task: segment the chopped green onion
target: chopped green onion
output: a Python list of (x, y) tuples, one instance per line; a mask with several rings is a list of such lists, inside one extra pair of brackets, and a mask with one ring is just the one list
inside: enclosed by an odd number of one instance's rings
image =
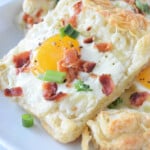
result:
[(150, 14), (150, 8), (148, 4), (147, 3), (143, 3), (139, 0), (136, 0), (135, 3), (138, 9), (142, 10), (141, 11), (145, 13)]
[(22, 117), (22, 124), (23, 126), (28, 128), (33, 126), (34, 122), (33, 117), (31, 114), (23, 114)]
[(40, 79), (46, 81), (54, 82), (59, 83), (63, 83), (66, 77), (66, 73), (64, 72), (55, 71), (51, 70), (49, 70), (45, 72), (45, 74), (39, 76)]
[(90, 86), (86, 84), (84, 84), (84, 82), (80, 80), (79, 80), (74, 84), (74, 88), (75, 87), (77, 91), (92, 91), (92, 89), (90, 89)]
[(79, 33), (79, 32), (74, 29), (69, 23), (66, 27), (60, 29), (60, 34), (63, 38), (66, 34), (67, 35), (74, 39), (78, 37)]
[(59, 31), (61, 36), (64, 37), (66, 35), (64, 31), (64, 28), (61, 28)]
[(112, 109), (116, 108), (119, 104), (123, 103), (123, 101), (120, 97), (118, 98), (113, 102), (109, 105), (108, 104), (108, 108)]

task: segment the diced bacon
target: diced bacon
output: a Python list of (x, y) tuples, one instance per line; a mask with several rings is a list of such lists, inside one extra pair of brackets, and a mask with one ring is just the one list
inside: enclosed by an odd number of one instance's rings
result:
[(92, 72), (92, 71), (96, 65), (96, 63), (94, 62), (85, 61), (81, 60), (80, 63), (79, 67), (80, 69), (78, 70), (89, 73)]
[[(82, 2), (80, 2), (82, 1), (78, 2), (73, 6), (74, 10), (74, 14), (68, 19), (67, 23), (71, 24), (72, 26), (76, 28), (77, 26), (77, 15), (81, 12), (82, 8)], [(66, 24), (66, 23), (65, 22), (65, 24)]]
[(137, 107), (142, 105), (149, 95), (149, 93), (145, 92), (137, 92), (133, 93), (130, 97), (130, 101), (131, 105), (136, 106)]
[(90, 25), (86, 30), (86, 31), (90, 31), (92, 28)]
[(72, 48), (73, 49), (66, 50), (64, 54), (64, 56), (63, 63), (64, 61), (63, 66), (67, 67), (66, 68), (75, 66), (77, 63), (79, 59), (79, 57), (78, 53), (76, 49)]
[(63, 72), (67, 72), (67, 69), (65, 65), (64, 64), (64, 59), (61, 60), (57, 62), (57, 67), (59, 71)]
[(43, 95), (46, 100), (54, 100), (52, 98), (55, 94), (56, 96), (57, 88), (57, 84), (56, 83), (46, 82), (48, 83), (44, 83), (43, 86)]
[(37, 13), (31, 16), (30, 14), (24, 13), (22, 18), (24, 22), (28, 25), (30, 25), (31, 28), (32, 26), (32, 25), (40, 22), (43, 21), (41, 17), (43, 12), (43, 9), (40, 9), (36, 12)]
[(72, 25), (72, 27), (76, 28), (77, 26), (77, 17), (78, 16), (74, 15), (70, 18), (69, 17), (68, 23)]
[(67, 94), (62, 92), (60, 92), (55, 95), (51, 96), (51, 100), (55, 100), (58, 101), (67, 96)]
[(69, 69), (68, 67), (67, 73), (67, 77), (66, 78), (68, 83), (70, 83), (75, 79), (78, 77), (78, 73), (79, 71), (77, 67), (72, 68), (71, 66)]
[(9, 97), (18, 96), (22, 96), (23, 95), (23, 91), (21, 87), (15, 87), (13, 88), (8, 89), (7, 87), (4, 91), (4, 95)]
[(58, 69), (59, 71), (63, 71), (67, 72), (67, 82), (72, 82), (76, 77), (77, 79), (78, 73), (78, 65), (80, 58), (76, 49), (72, 48), (73, 49), (66, 50), (64, 54), (64, 58), (58, 62)]
[(91, 37), (84, 39), (84, 41), (83, 42), (87, 44), (90, 43), (94, 42), (93, 41), (93, 37)]
[(13, 60), (14, 63), (16, 68), (18, 68), (22, 67), (26, 64), (30, 62), (30, 51), (27, 51), (20, 53), (16, 55), (14, 55)]
[(66, 20), (64, 19), (59, 20), (61, 21), (61, 26), (65, 26), (66, 24)]
[(95, 44), (96, 48), (100, 51), (98, 52), (107, 52), (112, 50), (112, 44), (110, 43), (98, 43), (100, 44)]
[(99, 79), (99, 80), (102, 85), (102, 92), (107, 96), (109, 96), (113, 91), (115, 87), (114, 83), (111, 77), (112, 76), (108, 74), (104, 74), (100, 76)]
[(28, 24), (33, 25), (34, 23), (34, 18), (28, 14), (26, 12), (23, 16), (23, 21)]
[(43, 12), (43, 9), (39, 9), (36, 14), (35, 16), (38, 18), (40, 18)]
[(76, 15), (80, 13), (82, 9), (82, 1), (77, 2), (74, 6), (73, 5), (74, 9)]
[(64, 71), (67, 72), (67, 78), (66, 78), (68, 83), (72, 82), (74, 79), (78, 77), (78, 72), (81, 71), (86, 72), (88, 73), (92, 71), (96, 64), (95, 62), (92, 62), (81, 60), (77, 50), (73, 48), (69, 50), (66, 50), (64, 54), (64, 58), (58, 62), (58, 70), (64, 72)]
[(25, 73), (30, 72), (30, 67), (29, 66), (30, 62), (28, 63), (26, 63), (23, 67), (19, 68), (16, 69), (16, 73), (17, 75), (22, 72), (27, 72)]
[(29, 15), (26, 13), (24, 13), (23, 18), (22, 16), (23, 21), (27, 23), (27, 22)]
[(47, 82), (49, 83), (44, 83), (43, 86), (43, 96), (45, 99), (50, 101), (57, 100), (57, 101), (61, 99), (67, 95), (67, 94), (62, 92), (56, 93), (57, 91), (57, 84), (55, 83)]

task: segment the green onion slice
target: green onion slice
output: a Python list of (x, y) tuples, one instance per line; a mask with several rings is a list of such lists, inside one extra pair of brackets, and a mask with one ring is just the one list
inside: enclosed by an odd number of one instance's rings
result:
[(60, 35), (63, 37), (66, 35), (70, 36), (71, 38), (76, 39), (78, 37), (79, 33), (79, 32), (74, 29), (69, 23), (67, 26), (60, 29)]
[(28, 128), (33, 126), (34, 124), (33, 116), (30, 114), (23, 114), (22, 117), (22, 124), (23, 126)]
[(143, 3), (139, 0), (136, 0), (135, 3), (138, 9), (142, 10), (141, 11), (145, 13), (150, 14), (150, 8), (148, 4), (147, 3)]
[(86, 84), (84, 84), (84, 82), (80, 80), (76, 80), (78, 81), (74, 84), (75, 89), (78, 91), (92, 91), (92, 89), (90, 89), (90, 86)]
[(46, 81), (59, 83), (63, 83), (66, 78), (66, 73), (64, 72), (55, 71), (51, 70), (47, 70), (45, 73), (45, 74), (39, 76), (40, 79)]
[(115, 108), (122, 103), (123, 103), (123, 101), (120, 97), (118, 98), (113, 102), (109, 105), (107, 107), (110, 109), (114, 109)]

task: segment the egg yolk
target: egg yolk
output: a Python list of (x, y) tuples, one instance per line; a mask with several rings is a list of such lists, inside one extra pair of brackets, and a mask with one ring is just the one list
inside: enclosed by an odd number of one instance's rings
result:
[(149, 89), (150, 89), (150, 66), (146, 68), (140, 72), (137, 78), (138, 81), (144, 86)]
[(58, 71), (57, 66), (57, 62), (58, 62), (63, 58), (65, 50), (67, 49), (68, 50), (72, 48), (76, 48), (77, 51), (80, 52), (79, 44), (78, 41), (68, 36), (62, 37), (58, 34), (58, 35), (53, 36), (49, 38), (45, 41), (42, 44), (37, 50), (38, 52), (37, 51), (36, 61), (35, 59), (36, 63), (34, 66), (34, 70), (35, 68), (39, 73), (43, 73), (48, 70), (54, 70)]

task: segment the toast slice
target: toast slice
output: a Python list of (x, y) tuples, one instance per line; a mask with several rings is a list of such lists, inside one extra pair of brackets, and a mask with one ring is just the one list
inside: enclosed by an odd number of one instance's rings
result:
[[(150, 41), (149, 22), (141, 15), (116, 7), (109, 1), (96, 1), (85, 0), (81, 1), (71, 0), (61, 0), (55, 9), (49, 13), (48, 13), (43, 22), (33, 26), (24, 39), (3, 58), (0, 63), (0, 87), (6, 96), (9, 96), (17, 101), (20, 106), (40, 119), (42, 125), (55, 139), (63, 143), (67, 143), (75, 140), (80, 136), (85, 126), (87, 121), (95, 117), (95, 115), (122, 94), (125, 89), (129, 87), (135, 77), (148, 62), (150, 57)], [(61, 83), (46, 81), (38, 76), (43, 74), (48, 70), (53, 70), (58, 71), (65, 72), (66, 76), (65, 81)], [(50, 61), (58, 55), (53, 49), (52, 57), (49, 56), (52, 46), (57, 49), (62, 48), (60, 52), (63, 52), (62, 57), (60, 60), (52, 64)], [(78, 37), (75, 38), (70, 35), (60, 36), (62, 29), (69, 27), (71, 26)]]

